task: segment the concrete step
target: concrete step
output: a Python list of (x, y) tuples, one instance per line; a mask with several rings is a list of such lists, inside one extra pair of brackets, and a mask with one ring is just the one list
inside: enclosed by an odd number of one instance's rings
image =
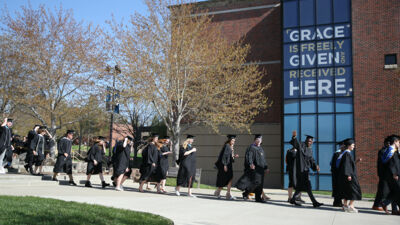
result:
[(0, 187), (7, 186), (5, 187), (20, 186), (43, 186), (50, 185), (54, 186), (59, 184), (56, 182), (50, 182), (51, 178), (52, 177), (48, 175), (38, 176), (33, 175), (15, 174), (4, 174), (0, 175)]

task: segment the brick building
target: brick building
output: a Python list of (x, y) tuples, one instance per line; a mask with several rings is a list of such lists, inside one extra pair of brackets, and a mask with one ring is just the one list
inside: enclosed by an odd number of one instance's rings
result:
[[(303, 141), (305, 133), (314, 136), (316, 141), (313, 146), (314, 156), (321, 168), (321, 173), (310, 175), (314, 189), (331, 190), (330, 159), (337, 146), (336, 142), (345, 138), (354, 137), (356, 141), (355, 157), (364, 159), (357, 165), (361, 185), (364, 192), (374, 192), (376, 188), (376, 157), (385, 136), (399, 132), (400, 119), (396, 119), (400, 95), (398, 86), (400, 73), (397, 67), (397, 58), (400, 52), (400, 0), (270, 0), (216, 0), (198, 3), (200, 7), (206, 8), (209, 14), (213, 16), (213, 22), (220, 25), (226, 38), (232, 42), (242, 39), (252, 47), (249, 61), (259, 64), (266, 71), (265, 80), (271, 80), (273, 84), (267, 95), (275, 102), (268, 112), (261, 112), (252, 128), (252, 133), (260, 133), (264, 135), (263, 145), (271, 171), (265, 180), (264, 187), (277, 188), (287, 187), (287, 179), (284, 162), (285, 153), (288, 148), (292, 130), (296, 130)], [(217, 136), (205, 127), (195, 127), (187, 131), (198, 136), (195, 143), (198, 147), (198, 167), (203, 168), (202, 183), (215, 184), (216, 175), (213, 164), (225, 139), (225, 136)], [(235, 150), (241, 155), (234, 166), (234, 182), (243, 172), (243, 158), (245, 149), (252, 141), (252, 135), (239, 133)], [(221, 134), (236, 133), (228, 128), (221, 128)]]

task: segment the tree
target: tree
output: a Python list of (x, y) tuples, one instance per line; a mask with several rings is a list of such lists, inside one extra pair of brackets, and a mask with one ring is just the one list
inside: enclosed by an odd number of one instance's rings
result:
[(30, 7), (21, 7), (21, 12), (12, 17), (4, 8), (0, 21), (1, 32), (6, 36), (13, 38), (17, 44), (15, 50), (16, 65), (24, 69), (23, 75), (24, 85), (24, 96), (15, 100), (23, 112), (32, 116), (48, 127), (54, 138), (57, 130), (80, 120), (85, 114), (80, 106), (85, 104), (90, 93), (95, 91), (93, 87), (96, 78), (102, 75), (99, 69), (103, 69), (106, 55), (102, 47), (101, 30), (97, 27), (93, 28), (90, 24), (85, 26), (83, 22), (74, 21), (72, 10), (65, 10), (61, 7), (54, 10), (46, 9), (42, 4), (37, 10)]
[(113, 27), (115, 35), (113, 42), (119, 44), (119, 51), (121, 55), (121, 64), (125, 79), (131, 80), (127, 89), (142, 99), (151, 103), (167, 127), (172, 139), (175, 159), (179, 150), (180, 137), (184, 127), (201, 124), (207, 125), (217, 131), (219, 126), (223, 125), (238, 129), (248, 129), (254, 119), (261, 111), (265, 111), (271, 104), (264, 92), (270, 87), (271, 83), (262, 82), (263, 72), (256, 64), (248, 63), (246, 59), (249, 53), (250, 47), (242, 42), (230, 43), (224, 39), (219, 27), (212, 23), (212, 17), (200, 12), (193, 3), (181, 0), (175, 1), (145, 0), (150, 15), (136, 14), (132, 16), (128, 25), (114, 23)]

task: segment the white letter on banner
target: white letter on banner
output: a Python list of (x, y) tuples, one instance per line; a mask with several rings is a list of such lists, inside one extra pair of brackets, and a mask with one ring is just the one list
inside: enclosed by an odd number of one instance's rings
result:
[(301, 30), (301, 38), (302, 42), (304, 40), (311, 40), (310, 35), (311, 35), (311, 31), (307, 29), (303, 29), (305, 30)]
[(345, 36), (344, 33), (344, 26), (336, 26), (335, 29), (335, 38), (340, 38)]
[(315, 83), (317, 82), (314, 80), (306, 80), (305, 83), (305, 95), (315, 95), (316, 93), (315, 89), (316, 89)]
[(294, 55), (290, 57), (290, 61), (289, 61), (291, 66), (298, 66), (299, 64), (299, 56), (298, 55)]
[(345, 85), (346, 79), (335, 79), (335, 93), (338, 94), (346, 94)]
[(328, 31), (332, 31), (333, 30), (332, 27), (328, 27), (324, 29), (323, 34), (324, 32), (324, 37), (327, 39), (329, 39), (333, 37), (332, 32), (329, 34), (328, 35)]
[[(318, 83), (318, 91), (319, 95), (323, 95), (323, 91), (325, 91), (328, 95), (332, 94), (330, 90), (330, 89), (332, 85), (331, 86), (331, 81), (329, 80), (319, 80)], [(327, 85), (324, 85), (325, 84)]]
[(289, 83), (290, 87), (289, 85), (289, 90), (290, 96), (293, 96), (294, 95), (294, 91), (298, 91), (299, 89), (299, 87), (298, 86), (294, 86), (293, 83), (293, 81), (290, 81)]
[(297, 30), (292, 30), (294, 31), (290, 32), (289, 36), (291, 41), (298, 41), (299, 39), (299, 31)]

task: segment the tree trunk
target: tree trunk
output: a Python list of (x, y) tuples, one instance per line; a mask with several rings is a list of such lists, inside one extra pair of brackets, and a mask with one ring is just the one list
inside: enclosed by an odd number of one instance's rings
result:
[(175, 132), (172, 133), (172, 145), (173, 157), (173, 161), (172, 163), (173, 167), (178, 167), (177, 163), (175, 162), (178, 160), (179, 156), (180, 138), (180, 127), (176, 128), (175, 127)]

